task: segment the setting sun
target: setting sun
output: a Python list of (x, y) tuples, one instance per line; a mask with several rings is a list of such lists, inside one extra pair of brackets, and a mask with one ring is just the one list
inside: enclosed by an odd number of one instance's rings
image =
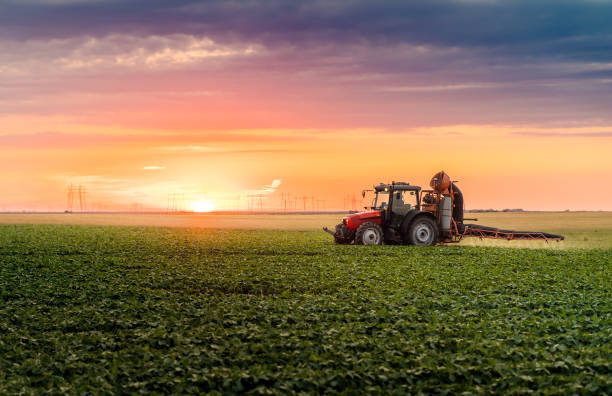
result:
[(214, 205), (211, 201), (203, 199), (201, 199), (196, 201), (192, 201), (190, 205), (193, 211), (196, 212), (210, 212), (214, 209)]

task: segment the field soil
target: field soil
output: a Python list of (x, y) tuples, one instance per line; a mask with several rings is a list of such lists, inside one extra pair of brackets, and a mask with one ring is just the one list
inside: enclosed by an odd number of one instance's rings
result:
[[(53, 224), (175, 227), (189, 227), (218, 229), (285, 230), (319, 230), (324, 226), (332, 228), (339, 222), (345, 214), (182, 214), (178, 215), (156, 214), (82, 214), (78, 213), (64, 214), (0, 214), (0, 224)], [(612, 212), (493, 212), (491, 213), (466, 213), (467, 218), (477, 218), (478, 222), (470, 221), (465, 222), (501, 228), (517, 230), (540, 231), (564, 235), (567, 239), (563, 242), (513, 241), (466, 238), (461, 245), (481, 246), (518, 247), (563, 249), (568, 248), (612, 248)]]

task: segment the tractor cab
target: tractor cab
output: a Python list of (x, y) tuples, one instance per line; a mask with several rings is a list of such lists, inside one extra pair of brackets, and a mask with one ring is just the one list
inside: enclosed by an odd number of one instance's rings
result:
[(397, 227), (403, 218), (412, 210), (420, 210), (420, 193), (421, 187), (402, 182), (396, 182), (398, 183), (386, 184), (381, 183), (373, 188), (373, 190), (364, 190), (361, 195), (365, 198), (366, 192), (370, 191), (374, 193), (371, 206), (369, 209), (374, 210), (381, 211), (384, 223)]
[(421, 191), (421, 187), (417, 186), (412, 186), (408, 183), (398, 182), (399, 183), (385, 184), (381, 183), (372, 190), (364, 190), (361, 194), (365, 197), (366, 191), (374, 191), (371, 209), (376, 210), (387, 210), (392, 209), (388, 212), (392, 214), (405, 215), (410, 211), (416, 209), (418, 210), (421, 204), (419, 192)]

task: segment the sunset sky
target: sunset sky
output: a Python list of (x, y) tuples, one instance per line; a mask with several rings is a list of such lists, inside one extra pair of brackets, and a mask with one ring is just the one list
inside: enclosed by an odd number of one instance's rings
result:
[(339, 1), (45, 0), (0, 0), (0, 175), (3, 181), (0, 210), (66, 210), (68, 185), (87, 188), (87, 210), (167, 209), (173, 196), (187, 209), (248, 209), (250, 196), (259, 195), (264, 209), (280, 208), (283, 197), (316, 197), (318, 209), (346, 209), (348, 199), (380, 181), (405, 181), (426, 187), (432, 174), (444, 169), (463, 189), (467, 208), (521, 208), (533, 210), (612, 210), (612, 1), (489, 1), (483, 0)]

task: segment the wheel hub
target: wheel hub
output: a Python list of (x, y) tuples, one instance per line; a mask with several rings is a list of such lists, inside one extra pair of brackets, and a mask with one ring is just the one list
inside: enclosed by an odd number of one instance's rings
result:
[(367, 245), (374, 245), (379, 244), (380, 238), (380, 237), (379, 233), (372, 229), (369, 229), (364, 232), (363, 237), (363, 243)]
[(419, 224), (415, 229), (415, 234), (416, 240), (422, 243), (424, 243), (428, 242), (431, 236), (431, 231), (430, 229), (427, 225), (423, 224)]

